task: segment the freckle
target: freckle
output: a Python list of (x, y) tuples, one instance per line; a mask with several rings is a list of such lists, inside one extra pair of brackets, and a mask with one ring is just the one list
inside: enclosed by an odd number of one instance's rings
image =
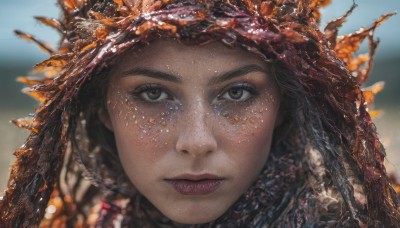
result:
[(255, 124), (256, 122), (255, 118), (249, 118), (249, 122), (252, 124)]
[(224, 111), (222, 114), (223, 117), (226, 117), (230, 114), (226, 111)]
[(148, 123), (153, 124), (157, 123), (156, 122), (155, 119), (150, 117), (149, 119), (148, 117)]
[(110, 105), (111, 103), (111, 101), (109, 99), (107, 102), (107, 105)]
[(142, 119), (145, 119), (144, 115), (143, 117), (142, 115)]
[(265, 120), (261, 119), (261, 123), (265, 122), (263, 121)]
[(129, 123), (130, 122), (126, 122), (125, 126), (128, 127)]
[(165, 113), (163, 112), (161, 112), (161, 116), (165, 116)]
[(127, 97), (125, 100), (125, 103), (129, 102), (128, 101)]
[(136, 106), (134, 109), (136, 112), (138, 110)]
[(169, 133), (169, 129), (166, 129), (166, 132)]
[(166, 65), (167, 69), (170, 69), (170, 65)]
[(166, 126), (167, 125), (165, 121), (162, 121), (161, 124), (162, 126)]
[(235, 115), (229, 118), (228, 119), (231, 124), (237, 123), (240, 119), (241, 118), (237, 115)]
[(141, 131), (145, 134), (148, 132), (145, 130)]
[(136, 117), (136, 115), (133, 115), (132, 118), (135, 119)]
[(137, 124), (137, 120), (136, 121), (135, 119), (134, 124)]

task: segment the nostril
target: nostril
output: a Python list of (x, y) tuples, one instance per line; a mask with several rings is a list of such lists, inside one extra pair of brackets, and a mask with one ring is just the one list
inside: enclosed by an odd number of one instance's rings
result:
[(177, 141), (176, 149), (177, 151), (183, 154), (189, 154), (194, 156), (205, 155), (209, 154), (216, 150), (216, 144), (213, 139), (209, 139), (209, 143), (200, 143), (195, 141), (195, 140), (186, 139), (181, 139)]
[(181, 150), (182, 153), (187, 154), (190, 152), (186, 150)]

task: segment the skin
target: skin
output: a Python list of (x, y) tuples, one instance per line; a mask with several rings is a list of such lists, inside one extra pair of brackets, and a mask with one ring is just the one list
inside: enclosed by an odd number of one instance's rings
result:
[[(104, 125), (114, 132), (118, 152), (125, 172), (138, 191), (166, 216), (176, 222), (184, 224), (199, 224), (209, 222), (218, 218), (244, 193), (255, 180), (263, 168), (269, 154), (274, 129), (278, 122), (280, 95), (279, 89), (273, 77), (269, 75), (267, 65), (257, 56), (239, 48), (230, 48), (221, 43), (217, 42), (203, 46), (186, 46), (171, 40), (158, 40), (140, 50), (131, 51), (121, 56), (112, 72), (107, 95), (107, 111), (100, 111), (100, 118)], [(175, 190), (166, 180), (184, 174), (213, 174), (223, 179), (216, 191), (206, 194), (183, 194)], [(221, 75), (228, 75), (236, 70), (236, 74), (222, 79)]]

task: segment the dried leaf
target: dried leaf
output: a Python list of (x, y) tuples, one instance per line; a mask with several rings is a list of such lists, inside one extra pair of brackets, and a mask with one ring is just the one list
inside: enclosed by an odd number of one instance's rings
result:
[(335, 48), (336, 44), (336, 38), (338, 35), (338, 30), (346, 20), (347, 18), (353, 11), (357, 6), (354, 2), (353, 4), (349, 10), (342, 16), (334, 20), (328, 22), (324, 29), (326, 39), (328, 40), (330, 47), (331, 48)]
[[(377, 20), (373, 25), (368, 28), (363, 28), (356, 32), (343, 36), (339, 36), (336, 40), (335, 51), (338, 57), (346, 63), (349, 70), (358, 80), (360, 85), (364, 83), (367, 79), (368, 75), (372, 68), (372, 63), (376, 48), (378, 44), (378, 41), (374, 40), (373, 37), (374, 30), (384, 21), (396, 13), (390, 13), (384, 15)], [(361, 43), (366, 39), (364, 38), (368, 38), (369, 44), (369, 53), (356, 56), (355, 53), (359, 50)]]
[(49, 45), (44, 42), (37, 39), (33, 36), (30, 34), (24, 33), (18, 30), (13, 31), (15, 32), (17, 36), (24, 39), (34, 43), (39, 46), (40, 49), (50, 54), (52, 54), (56, 51), (52, 49), (54, 48), (49, 47), (51, 46)]
[(36, 18), (35, 16), (35, 19), (44, 24), (51, 27), (56, 29), (60, 32), (62, 32), (64, 29), (61, 23), (57, 19), (51, 18), (41, 17), (37, 16)]
[(75, 0), (63, 0), (64, 6), (67, 7), (68, 10), (73, 10), (77, 9), (77, 5)]
[(36, 123), (33, 118), (25, 117), (27, 118), (22, 118), (15, 120), (10, 121), (17, 126), (21, 128), (23, 128), (32, 131), (36, 133), (40, 133), (39, 132), (35, 125), (36, 125)]
[(363, 89), (363, 93), (364, 95), (365, 101), (368, 105), (372, 105), (373, 104), (375, 99), (375, 95), (381, 91), (382, 90), (383, 90), (385, 82), (380, 81), (369, 87)]
[(22, 88), (22, 92), (30, 96), (35, 99), (41, 103), (43, 103), (45, 100), (46, 99), (44, 94), (43, 93), (28, 87), (23, 89)]

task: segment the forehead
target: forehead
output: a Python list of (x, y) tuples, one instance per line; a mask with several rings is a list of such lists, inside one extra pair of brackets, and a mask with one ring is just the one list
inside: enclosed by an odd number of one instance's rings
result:
[(168, 71), (184, 77), (185, 75), (196, 76), (194, 75), (201, 76), (209, 75), (208, 72), (215, 73), (229, 71), (235, 68), (252, 64), (256, 64), (264, 68), (266, 64), (262, 60), (261, 58), (239, 47), (232, 48), (220, 42), (215, 42), (204, 45), (186, 45), (171, 39), (169, 40), (157, 40), (140, 49), (131, 50), (121, 56), (117, 63), (117, 68), (122, 71), (135, 67), (143, 67), (154, 68), (158, 70)]

